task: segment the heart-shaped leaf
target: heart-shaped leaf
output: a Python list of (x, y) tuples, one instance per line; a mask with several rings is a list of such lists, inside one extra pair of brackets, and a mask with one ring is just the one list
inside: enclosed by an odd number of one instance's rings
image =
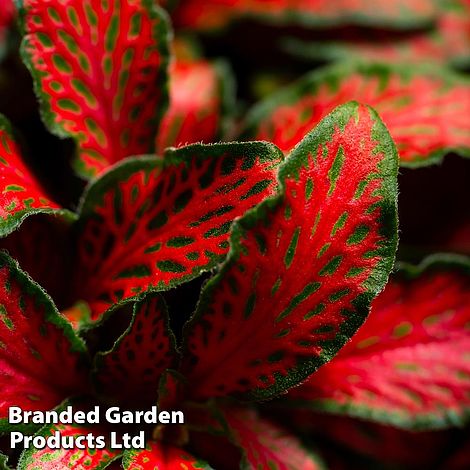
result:
[(303, 385), (290, 392), (290, 399), (306, 400), (303, 405), (337, 413), (358, 416), (400, 426), (426, 428), (460, 424), (469, 417), (470, 405), (470, 338), (468, 332), (470, 317), (470, 260), (432, 258), (419, 268), (404, 268), (396, 274), (383, 293), (374, 301), (371, 315), (350, 343), (330, 363), (315, 374)]
[(401, 164), (413, 166), (438, 162), (446, 153), (454, 151), (470, 157), (470, 81), (453, 73), (438, 71), (434, 68), (384, 65), (370, 65), (354, 64), (334, 66), (304, 77), (301, 81), (267, 100), (253, 109), (247, 121), (246, 137), (258, 140), (270, 140), (286, 152), (290, 151), (317, 122), (337, 105), (350, 100), (356, 100), (374, 107), (386, 124), (397, 146)]
[(163, 153), (164, 149), (171, 146), (176, 147), (197, 142), (210, 143), (215, 141), (221, 130), (223, 114), (227, 111), (228, 104), (232, 102), (231, 97), (232, 92), (230, 85), (231, 79), (226, 68), (223, 63), (212, 63), (202, 59), (186, 60), (179, 59), (170, 65), (169, 81), (170, 85), (170, 101), (169, 108), (162, 121), (157, 137), (156, 148), (158, 153)]
[(150, 468), (170, 470), (211, 470), (211, 467), (206, 463), (194, 457), (185, 451), (181, 449), (159, 442), (149, 442), (145, 450), (130, 450), (125, 452), (123, 458), (123, 466), (124, 470), (146, 470)]
[(0, 253), (0, 386), (3, 394), (0, 403), (0, 432), (13, 428), (20, 431), (21, 425), (9, 425), (7, 420), (9, 406), (19, 406), (24, 410), (48, 410), (56, 406), (69, 396), (83, 393), (87, 386), (87, 381), (85, 365), (87, 358), (84, 344), (74, 333), (70, 325), (60, 316), (51, 300), (38, 285), (19, 269), (17, 264), (4, 253)]
[(346, 0), (337, 0), (333, 2), (326, 0), (270, 0), (267, 5), (266, 0), (241, 0), (231, 1), (228, 5), (227, 0), (205, 0), (203, 9), (200, 0), (183, 0), (178, 6), (174, 15), (176, 24), (181, 27), (204, 30), (219, 29), (236, 20), (246, 17), (253, 17), (270, 22), (281, 23), (297, 23), (307, 26), (319, 26), (354, 23), (359, 24), (373, 24), (377, 26), (388, 26), (403, 27), (418, 26), (434, 18), (437, 10), (433, 2), (425, 0), (415, 0), (411, 1), (397, 0), (370, 2), (365, 0), (353, 2)]
[(128, 404), (135, 403), (138, 396), (139, 406), (151, 405), (156, 400), (160, 379), (163, 372), (174, 364), (176, 358), (175, 341), (169, 326), (167, 309), (162, 297), (157, 294), (151, 294), (134, 306), (133, 318), (129, 327), (117, 341), (112, 350), (105, 353), (100, 353), (96, 358), (94, 374), (99, 393), (115, 399), (120, 403)]
[(205, 286), (196, 313), (187, 328), (182, 372), (191, 384), (190, 395), (199, 399), (230, 394), (240, 395), (244, 398), (263, 399), (276, 396), (304, 379), (321, 365), (328, 362), (364, 321), (372, 299), (383, 288), (392, 265), (396, 246), (396, 190), (397, 156), (390, 135), (374, 111), (356, 103), (350, 103), (334, 110), (295, 148), (280, 171), (283, 193), (277, 198), (266, 202), (234, 226), (230, 256), (220, 273)]
[(19, 149), (14, 140), (10, 123), (0, 114), (0, 176), (1, 180), (0, 193), (0, 237), (6, 236), (17, 228), (27, 216), (36, 213), (61, 213), (69, 218), (73, 217), (66, 211), (60, 210), (58, 205), (49, 199), (43, 189), (25, 165)]
[(191, 279), (212, 268), (223, 259), (228, 251), (228, 235), (233, 220), (275, 192), (277, 186), (275, 169), (282, 157), (278, 149), (267, 143), (195, 145), (168, 152), (163, 159), (149, 157), (127, 161), (106, 174), (89, 188), (81, 208), (81, 233), (78, 247), (81, 264), (77, 270), (77, 297), (90, 303), (94, 319), (116, 302), (130, 298), (148, 289), (165, 290)]
[(60, 137), (73, 137), (78, 147), (77, 169), (84, 176), (94, 176), (108, 166), (128, 156), (146, 153), (152, 150), (159, 119), (167, 107), (166, 71), (168, 56), (168, 28), (165, 14), (150, 0), (65, 0), (57, 2), (22, 0), (21, 16), (25, 36), (22, 45), (23, 57), (33, 76), (42, 109), (43, 118), (50, 130)]
[(312, 470), (324, 468), (318, 458), (304, 449), (298, 439), (283, 429), (267, 420), (259, 418), (255, 410), (239, 408), (241, 409), (224, 409), (223, 414), (228, 426), (228, 432), (233, 443), (240, 447), (243, 457), (240, 468), (259, 469), (300, 470)]
[[(36, 435), (47, 438), (58, 433), (66, 442), (74, 440), (77, 445), (55, 448), (46, 447), (42, 449), (36, 449), (34, 446), (24, 450), (20, 458), (18, 465), (18, 470), (56, 470), (61, 469), (82, 470), (86, 469), (95, 470), (101, 470), (107, 468), (111, 463), (115, 459), (119, 456), (120, 452), (109, 448), (109, 444), (103, 448), (100, 448), (102, 443), (95, 439), (98, 436), (108, 437), (104, 434), (100, 434), (95, 427), (72, 424), (45, 425)], [(87, 436), (93, 444), (93, 447), (88, 444)]]

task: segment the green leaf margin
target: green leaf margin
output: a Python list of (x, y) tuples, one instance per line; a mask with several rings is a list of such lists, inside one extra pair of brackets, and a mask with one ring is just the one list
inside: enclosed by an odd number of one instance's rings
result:
[[(76, 217), (74, 213), (66, 209), (42, 208), (35, 208), (33, 209), (25, 209), (17, 212), (4, 218), (0, 219), (0, 238), (6, 237), (14, 231), (17, 230), (27, 217), (36, 214), (48, 214), (54, 216), (62, 217), (64, 221), (70, 223), (74, 221)], [(15, 141), (13, 129), (10, 122), (4, 115), (0, 113), (0, 130), (4, 130), (11, 140)]]
[[(27, 449), (25, 449), (21, 452), (17, 467), (17, 470), (27, 470), (30, 464), (35, 463), (33, 459), (34, 454), (38, 449), (32, 446)], [(51, 427), (56, 425), (51, 424), (47, 424), (38, 429), (34, 434), (34, 436), (44, 436), (49, 435), (49, 431)], [(74, 406), (77, 402), (73, 400), (66, 400), (53, 409), (59, 412), (65, 410), (68, 405)], [(106, 468), (113, 462), (121, 457), (121, 455), (117, 455), (108, 461), (103, 463), (96, 467), (89, 470), (102, 470)], [(61, 448), (57, 450), (61, 450), (72, 452), (77, 451), (76, 447), (75, 449), (65, 449)], [(79, 428), (79, 425), (73, 425)], [(41, 468), (37, 466), (33, 468)]]
[[(264, 389), (256, 389), (241, 396), (242, 401), (263, 401), (276, 397), (304, 380), (322, 365), (330, 361), (364, 322), (369, 312), (371, 302), (385, 286), (394, 263), (398, 242), (397, 188), (398, 156), (394, 143), (387, 129), (376, 112), (367, 106), (370, 113), (376, 124), (373, 130), (375, 140), (379, 143), (376, 148), (384, 154), (384, 158), (379, 164), (383, 176), (381, 190), (376, 192), (384, 198), (379, 206), (382, 211), (380, 235), (384, 237), (385, 243), (375, 251), (382, 259), (372, 271), (367, 280), (363, 283), (366, 291), (358, 296), (353, 303), (356, 308), (356, 314), (348, 316), (335, 340), (325, 342), (322, 355), (304, 359), (285, 376), (276, 374), (276, 384)], [(211, 302), (212, 293), (237, 261), (243, 249), (242, 242), (247, 232), (266, 220), (273, 211), (283, 202), (285, 194), (285, 180), (289, 177), (297, 175), (301, 167), (307, 165), (309, 154), (331, 137), (336, 127), (343, 129), (350, 119), (357, 119), (359, 103), (352, 101), (336, 108), (319, 122), (317, 126), (294, 148), (281, 166), (278, 174), (279, 194), (267, 199), (235, 221), (232, 227), (229, 255), (217, 274), (204, 285), (195, 312), (183, 328), (183, 357), (188, 348), (188, 340), (191, 328), (201, 319)]]
[(384, 16), (377, 18), (377, 15), (369, 15), (362, 13), (342, 13), (335, 17), (325, 17), (317, 14), (293, 9), (286, 9), (281, 16), (274, 16), (268, 13), (254, 12), (242, 12), (220, 25), (209, 29), (204, 28), (196, 28), (196, 30), (201, 29), (206, 33), (213, 34), (226, 30), (235, 24), (250, 20), (264, 23), (268, 25), (277, 26), (298, 26), (310, 29), (313, 28), (320, 30), (335, 27), (349, 26), (351, 25), (363, 27), (380, 28), (391, 29), (399, 31), (415, 30), (416, 29), (430, 27), (437, 16), (437, 12), (428, 16), (414, 15), (409, 12), (399, 18), (394, 18), (390, 16)]
[[(28, 274), (21, 270), (17, 261), (13, 259), (4, 251), (0, 251), (0, 268), (7, 267), (12, 275), (24, 288), (24, 292), (28, 295), (33, 296), (36, 300), (36, 306), (43, 305), (45, 322), (53, 325), (63, 332), (64, 335), (70, 344), (70, 351), (79, 354), (85, 363), (89, 362), (88, 350), (83, 340), (76, 335), (70, 323), (60, 314), (49, 295), (35, 282), (30, 278)], [(10, 425), (7, 418), (0, 418), (0, 435), (9, 431), (30, 432), (38, 427), (36, 424), (18, 425)], [(60, 357), (56, 359), (60, 362)]]
[[(144, 451), (151, 451), (150, 447), (147, 445), (145, 449), (133, 449), (125, 450), (122, 457), (122, 468), (125, 470), (135, 470), (130, 466), (132, 463), (132, 459), (138, 454)], [(195, 462), (196, 468), (203, 470), (215, 470), (211, 466), (204, 461), (197, 458), (197, 462)], [(159, 441), (161, 445), (165, 446), (164, 442)]]
[[(118, 162), (101, 174), (99, 178), (90, 182), (85, 190), (79, 203), (76, 225), (77, 230), (86, 222), (86, 218), (94, 212), (94, 206), (102, 201), (104, 194), (108, 191), (118, 187), (118, 183), (127, 179), (134, 173), (141, 171), (149, 172), (157, 168), (163, 173), (166, 168), (184, 163), (188, 165), (193, 161), (225, 157), (227, 153), (233, 152), (237, 155), (243, 155), (247, 159), (260, 158), (260, 161), (273, 161), (273, 169), (280, 164), (284, 157), (281, 151), (274, 145), (268, 142), (258, 141), (251, 142), (234, 142), (210, 144), (193, 144), (178, 148), (171, 147), (166, 150), (163, 158), (155, 155), (145, 155), (130, 157)], [(226, 257), (221, 257), (202, 267), (197, 271), (173, 281), (167, 285), (163, 284), (153, 286), (141, 293), (118, 302), (111, 306), (98, 320), (81, 326), (80, 330), (86, 330), (101, 324), (114, 310), (127, 303), (137, 301), (147, 294), (153, 292), (161, 292), (169, 290), (198, 277), (202, 274), (215, 268)]]
[[(162, 308), (162, 313), (164, 320), (165, 329), (168, 334), (170, 342), (170, 350), (177, 360), (179, 355), (176, 342), (176, 338), (170, 326), (170, 321), (168, 307), (163, 297), (157, 293), (146, 293), (137, 301), (133, 304), (132, 316), (129, 325), (126, 329), (113, 344), (112, 348), (106, 351), (99, 351), (94, 357), (91, 375), (91, 380), (98, 394), (100, 393), (99, 377), (100, 371), (104, 365), (104, 362), (107, 356), (115, 352), (119, 347), (122, 342), (128, 335), (131, 332), (135, 322), (138, 311), (142, 304), (154, 297), (157, 297)], [(157, 387), (155, 391), (155, 396), (157, 397), (159, 387)], [(159, 382), (161, 385), (161, 376)], [(158, 357), (154, 360), (157, 361)]]
[[(442, 419), (431, 414), (418, 416), (413, 418), (400, 413), (391, 413), (353, 404), (347, 404), (341, 405), (331, 399), (319, 400), (284, 399), (275, 403), (274, 407), (298, 408), (340, 416), (346, 416), (396, 427), (407, 430), (420, 432), (446, 429), (452, 427), (464, 427), (470, 420), (470, 405), (461, 416), (447, 409)], [(449, 253), (435, 253), (425, 258), (417, 265), (397, 261), (393, 275), (408, 280), (413, 280), (428, 272), (437, 271), (456, 271), (470, 277), (470, 257)]]
[[(86, 180), (94, 179), (94, 172), (86, 169), (78, 154), (79, 144), (79, 138), (70, 134), (60, 125), (54, 122), (55, 113), (51, 108), (48, 94), (43, 91), (41, 84), (42, 73), (35, 69), (31, 56), (27, 52), (28, 41), (25, 23), (28, 9), (24, 6), (25, 0), (15, 0), (17, 6), (20, 29), (23, 38), (20, 47), (20, 55), (23, 62), (29, 71), (33, 79), (33, 87), (40, 106), (40, 114), (42, 120), (51, 133), (60, 138), (72, 138), (76, 144), (75, 159), (73, 165), (76, 172)], [(170, 59), (169, 45), (173, 35), (170, 19), (166, 11), (159, 6), (157, 2), (150, 0), (140, 0), (142, 7), (147, 10), (151, 19), (158, 21), (154, 28), (153, 35), (161, 58), (161, 62), (155, 86), (161, 93), (160, 105), (156, 109), (154, 118), (155, 126), (155, 134), (157, 133), (162, 119), (168, 108), (169, 102), (168, 67)], [(155, 139), (151, 139), (150, 153), (154, 150)]]
[(8, 461), (8, 456), (7, 456), (2, 453), (0, 453), (0, 470), (12, 470), (10, 466), (9, 468)]
[[(358, 60), (350, 60), (328, 65), (307, 74), (292, 84), (285, 87), (253, 106), (248, 112), (244, 122), (241, 138), (248, 139), (251, 135), (255, 135), (258, 123), (269, 117), (281, 104), (295, 104), (299, 98), (308, 95), (315, 96), (320, 86), (327, 85), (332, 92), (337, 91), (339, 84), (354, 73), (358, 73), (366, 77), (377, 77), (384, 88), (388, 81), (394, 73), (402, 80), (406, 81), (418, 76), (428, 76), (441, 79), (446, 86), (450, 87), (454, 85), (466, 85), (470, 88), (470, 79), (463, 75), (449, 69), (437, 68), (433, 65), (425, 64), (413, 64), (412, 68), (409, 64), (392, 64), (384, 62), (366, 62)], [(404, 162), (399, 159), (399, 166), (407, 168), (418, 168), (441, 163), (446, 155), (453, 152), (464, 158), (470, 158), (470, 147), (461, 147), (443, 147), (432, 152), (425, 158), (411, 162)]]

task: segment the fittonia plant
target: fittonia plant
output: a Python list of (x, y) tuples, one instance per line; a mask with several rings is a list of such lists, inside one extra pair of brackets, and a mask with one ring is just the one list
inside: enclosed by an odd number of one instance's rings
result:
[[(244, 468), (315, 469), (323, 466), (315, 451), (275, 418), (278, 410), (318, 410), (417, 430), (465, 423), (470, 399), (469, 337), (466, 331), (470, 319), (469, 260), (460, 256), (435, 256), (417, 266), (401, 265), (387, 284), (397, 248), (397, 186), (398, 156), (392, 136), (398, 144), (401, 162), (412, 165), (433, 162), (451, 148), (467, 155), (470, 137), (464, 113), (470, 85), (454, 76), (433, 74), (424, 69), (411, 73), (401, 68), (356, 66), (327, 70), (309, 78), (252, 111), (244, 126), (243, 137), (268, 141), (181, 144), (217, 140), (228, 99), (218, 91), (230, 89), (216, 66), (191, 54), (169, 60), (169, 50), (179, 50), (171, 41), (167, 16), (151, 0), (82, 1), (27, 0), (19, 4), (23, 58), (31, 72), (45, 124), (56, 136), (73, 138), (76, 148), (75, 169), (89, 182), (76, 209), (54, 202), (29, 166), (6, 118), (0, 121), (1, 245), (9, 251), (0, 254), (0, 432), (18, 431), (47, 437), (57, 430), (67, 436), (106, 433), (115, 429), (75, 425), (21, 427), (7, 423), (8, 407), (15, 405), (30, 410), (60, 409), (70, 403), (84, 410), (96, 405), (146, 409), (155, 404), (165, 409), (184, 409), (187, 423), (146, 429), (148, 444), (146, 450), (91, 449), (26, 449), (19, 458), (18, 469), (187, 468)], [(443, 117), (437, 136), (415, 134), (436, 119), (438, 103)], [(425, 103), (413, 107), (416, 88), (429, 90)], [(197, 306), (187, 299), (188, 287), (201, 289)], [(377, 106), (390, 130), (392, 138), (377, 112), (366, 104)], [(128, 308), (132, 310), (130, 321), (119, 331)], [(179, 296), (177, 308), (166, 300)], [(410, 108), (414, 126), (405, 118)], [(118, 432), (135, 432), (131, 426)]]

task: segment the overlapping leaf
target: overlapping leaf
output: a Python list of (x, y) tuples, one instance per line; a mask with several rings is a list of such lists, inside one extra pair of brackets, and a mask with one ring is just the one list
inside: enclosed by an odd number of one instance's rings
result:
[(226, 74), (222, 73), (223, 69), (221, 65), (215, 65), (205, 60), (176, 60), (170, 67), (170, 101), (169, 108), (162, 121), (157, 137), (156, 147), (158, 152), (162, 153), (165, 148), (172, 146), (178, 146), (197, 142), (210, 143), (215, 141), (220, 131), (225, 98), (223, 88), (227, 86), (226, 79)]
[(172, 470), (209, 470), (212, 468), (204, 462), (194, 457), (185, 451), (176, 447), (170, 446), (160, 442), (149, 442), (145, 450), (133, 450), (125, 452), (123, 458), (123, 466), (124, 470), (145, 470), (149, 468)]
[(47, 410), (54, 407), (70, 395), (81, 394), (87, 385), (83, 364), (86, 359), (84, 345), (74, 334), (70, 326), (58, 313), (48, 296), (19, 269), (15, 262), (2, 252), (0, 259), (0, 385), (2, 392), (2, 399), (0, 403), (0, 431), (8, 428), (7, 420), (8, 406), (19, 406), (25, 410)]
[(266, 420), (259, 418), (255, 410), (241, 409), (225, 409), (224, 415), (232, 441), (241, 448), (243, 455), (242, 463), (240, 468), (266, 469), (271, 468), (282, 470), (311, 470), (323, 468), (318, 459), (304, 449), (296, 438), (278, 426)]
[(94, 320), (112, 304), (149, 289), (164, 290), (195, 277), (204, 270), (210, 269), (223, 259), (228, 250), (228, 235), (233, 219), (242, 215), (276, 190), (276, 167), (282, 156), (277, 148), (267, 143), (194, 145), (167, 153), (164, 159), (150, 157), (126, 162), (111, 171), (90, 187), (81, 209), (82, 229), (79, 241), (79, 258), (82, 264), (77, 270), (76, 297), (90, 302)]
[(420, 62), (428, 62), (434, 65), (438, 62), (458, 65), (467, 64), (470, 59), (470, 2), (466, 0), (444, 0), (435, 3), (440, 10), (436, 20), (435, 28), (423, 30), (412, 33), (399, 33), (388, 30), (358, 29), (336, 31), (333, 36), (326, 33), (323, 41), (307, 41), (294, 38), (288, 38), (283, 42), (286, 50), (296, 56), (300, 56), (304, 59), (351, 59), (351, 57), (373, 61), (408, 62), (413, 65)]
[(338, 108), (320, 123), (294, 150), (281, 170), (280, 177), (285, 191), (279, 198), (266, 202), (258, 210), (242, 219), (234, 228), (231, 256), (219, 274), (206, 285), (195, 315), (186, 331), (186, 357), (182, 371), (190, 381), (192, 397), (203, 398), (231, 394), (258, 399), (272, 397), (298, 383), (332, 357), (361, 324), (368, 312), (369, 301), (382, 289), (388, 275), (396, 247), (396, 152), (389, 134), (375, 113), (365, 106), (351, 103)]
[(150, 0), (114, 0), (110, 1), (92, 0), (69, 0), (53, 1), (23, 0), (22, 21), (25, 34), (22, 49), (25, 60), (32, 73), (42, 107), (43, 117), (50, 130), (60, 136), (74, 138), (78, 147), (77, 169), (86, 176), (93, 176), (108, 166), (128, 156), (146, 153), (152, 150), (159, 117), (165, 111), (167, 104), (166, 78), (168, 30), (165, 14)]
[[(96, 428), (83, 426), (74, 424), (59, 424), (45, 426), (36, 434), (47, 438), (58, 432), (67, 443), (73, 439), (78, 445), (55, 448), (46, 447), (42, 449), (38, 449), (31, 447), (23, 452), (18, 464), (18, 470), (52, 470), (63, 469), (82, 470), (88, 468), (94, 470), (101, 470), (108, 467), (112, 460), (119, 456), (119, 451), (111, 449), (107, 446), (103, 448), (98, 447), (95, 438), (99, 434)], [(93, 446), (88, 444), (87, 436)], [(82, 439), (78, 439), (81, 435)]]
[(60, 208), (55, 203), (48, 198), (44, 190), (24, 164), (20, 151), (12, 136), (12, 131), (8, 122), (4, 117), (0, 115), (0, 174), (1, 178), (0, 201), (0, 236), (4, 236), (8, 234), (19, 226), (25, 217), (33, 213), (44, 212), (52, 212)]
[(272, 141), (284, 151), (290, 151), (319, 120), (338, 104), (354, 99), (374, 107), (386, 124), (397, 146), (402, 165), (417, 165), (437, 162), (446, 152), (455, 151), (470, 157), (470, 82), (462, 77), (446, 72), (439, 72), (430, 68), (365, 65), (347, 66), (335, 66), (307, 76), (298, 83), (256, 107), (248, 118), (246, 137)]
[(354, 2), (346, 0), (339, 1), (317, 0), (239, 0), (227, 2), (227, 0), (205, 0), (203, 8), (200, 0), (186, 0), (181, 2), (175, 13), (175, 20), (177, 25), (188, 28), (206, 30), (220, 28), (235, 20), (245, 17), (254, 17), (272, 22), (299, 23), (305, 25), (323, 26), (328, 24), (347, 23), (390, 25), (401, 27), (411, 26), (427, 22), (436, 16), (436, 7), (433, 2), (422, 0), (407, 1), (401, 0), (382, 1), (378, 3), (363, 1)]
[(157, 294), (153, 294), (134, 306), (134, 315), (131, 324), (124, 334), (118, 340), (111, 351), (98, 354), (94, 373), (99, 392), (108, 397), (113, 397), (121, 403), (135, 402), (137, 396), (141, 406), (150, 405), (156, 400), (158, 387), (162, 373), (174, 364), (176, 356), (174, 339), (168, 324), (168, 316), (166, 306), (162, 298)]
[(468, 261), (444, 261), (433, 261), (421, 270), (402, 271), (388, 284), (385, 290), (374, 302), (371, 315), (364, 326), (347, 346), (326, 366), (300, 387), (290, 392), (290, 397), (308, 400), (305, 404), (334, 412), (360, 416), (407, 427), (455, 425), (468, 418), (470, 402), (470, 359), (468, 353), (470, 346), (468, 331), (470, 316), (470, 270)]

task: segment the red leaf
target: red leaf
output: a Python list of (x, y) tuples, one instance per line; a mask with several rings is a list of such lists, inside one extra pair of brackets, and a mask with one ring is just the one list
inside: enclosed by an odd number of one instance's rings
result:
[(311, 470), (323, 468), (318, 459), (305, 450), (297, 439), (281, 428), (274, 424), (258, 417), (256, 411), (248, 409), (225, 409), (224, 415), (232, 441), (242, 450), (243, 458), (240, 468), (260, 469), (299, 470)]
[(18, 147), (13, 139), (12, 132), (10, 125), (4, 117), (0, 115), (0, 176), (1, 180), (0, 201), (0, 237), (7, 235), (18, 227), (27, 216), (34, 213), (45, 212), (52, 212), (59, 207), (46, 196), (45, 192), (27, 168), (24, 163)]
[(291, 53), (304, 59), (325, 60), (325, 58), (338, 60), (356, 58), (363, 60), (394, 63), (407, 62), (414, 65), (418, 62), (428, 62), (435, 66), (436, 62), (450, 63), (458, 66), (469, 62), (470, 56), (470, 2), (466, 0), (454, 0), (450, 2), (436, 2), (439, 12), (435, 22), (435, 28), (422, 30), (411, 35), (408, 31), (400, 34), (395, 31), (364, 29), (348, 30), (344, 33), (336, 31), (334, 37), (329, 36), (323, 41), (308, 42), (290, 38), (285, 45), (286, 49)]
[[(45, 426), (36, 434), (46, 438), (58, 432), (65, 442), (82, 436), (85, 438), (78, 441), (79, 446), (54, 448), (46, 447), (42, 449), (38, 449), (31, 447), (23, 452), (18, 464), (18, 470), (56, 470), (60, 469), (83, 470), (87, 468), (94, 470), (101, 470), (108, 467), (113, 459), (117, 458), (120, 452), (106, 447), (102, 449), (98, 448), (99, 441), (95, 440), (96, 436), (101, 435), (97, 431), (96, 427), (87, 427), (78, 425), (62, 424)], [(93, 441), (95, 448), (88, 446), (87, 436)], [(80, 446), (86, 446), (82, 450)]]
[(176, 60), (170, 67), (170, 104), (167, 112), (163, 119), (157, 138), (156, 147), (158, 153), (162, 153), (165, 148), (172, 146), (176, 147), (190, 143), (200, 142), (210, 143), (215, 141), (220, 130), (223, 107), (223, 82), (225, 78), (220, 72), (220, 67), (216, 66), (205, 60)]
[(144, 406), (149, 405), (156, 401), (158, 388), (161, 376), (166, 369), (171, 367), (176, 360), (175, 341), (169, 326), (167, 309), (162, 297), (154, 293), (135, 305), (132, 322), (127, 330), (117, 341), (111, 351), (97, 355), (94, 373), (98, 391), (109, 397), (115, 398), (118, 402), (127, 404), (135, 403), (137, 396), (140, 405)]
[(222, 28), (232, 21), (245, 17), (256, 17), (272, 22), (299, 23), (303, 25), (322, 26), (330, 24), (359, 23), (382, 25), (410, 26), (428, 21), (436, 15), (436, 9), (433, 3), (425, 0), (406, 1), (402, 0), (393, 0), (374, 3), (367, 1), (353, 2), (349, 0), (338, 1), (316, 0), (205, 0), (203, 8), (200, 0), (186, 0), (181, 2), (175, 13), (175, 21), (178, 26), (202, 30)]
[(207, 284), (202, 294), (197, 311), (186, 330), (186, 356), (181, 369), (191, 385), (190, 395), (199, 399), (230, 394), (242, 394), (244, 398), (264, 399), (277, 395), (300, 382), (334, 355), (365, 319), (370, 301), (383, 287), (391, 267), (396, 246), (396, 153), (386, 129), (372, 110), (353, 102), (338, 108), (326, 118), (296, 147), (280, 171), (280, 179), (284, 186), (284, 193), (275, 201), (268, 201), (234, 226), (231, 255), (220, 273)]
[(418, 269), (401, 270), (387, 286), (384, 292), (375, 300), (370, 317), (351, 342), (328, 365), (321, 369), (304, 384), (290, 392), (290, 399), (307, 399), (306, 405), (337, 413), (343, 413), (408, 427), (433, 427), (458, 424), (468, 416), (470, 401), (470, 364), (468, 356), (470, 341), (467, 329), (470, 319), (470, 274), (469, 261), (444, 261), (431, 260)]
[[(85, 390), (87, 383), (85, 370), (82, 366), (86, 358), (84, 345), (74, 334), (70, 326), (58, 313), (51, 301), (41, 289), (29, 279), (7, 255), (0, 253), (0, 388), (2, 392), (2, 398), (0, 402), (0, 431), (8, 429), (7, 418), (9, 406), (19, 406), (24, 410), (50, 410), (70, 395), (80, 394)], [(16, 430), (20, 425), (14, 425)]]
[(325, 69), (307, 76), (297, 84), (270, 98), (252, 111), (247, 123), (247, 136), (257, 140), (270, 140), (288, 153), (318, 121), (340, 103), (354, 99), (374, 107), (386, 124), (397, 146), (401, 164), (413, 165), (434, 163), (451, 150), (470, 157), (470, 83), (449, 72), (439, 72), (434, 69), (416, 68), (381, 65), (342, 65)]
[(150, 157), (127, 162), (111, 171), (89, 188), (81, 209), (82, 227), (79, 248), (79, 258), (82, 262), (77, 278), (77, 297), (90, 302), (94, 320), (110, 306), (122, 299), (126, 300), (145, 290), (165, 290), (197, 276), (202, 272), (210, 269), (223, 259), (228, 250), (228, 235), (233, 219), (241, 215), (268, 196), (272, 195), (276, 189), (275, 168), (282, 157), (278, 149), (267, 143), (248, 144), (221, 144), (209, 146), (195, 145), (182, 149), (168, 152), (164, 159)]
[(115, 0), (111, 1), (93, 0), (64, 0), (56, 1), (23, 0), (22, 17), (25, 35), (22, 47), (24, 58), (33, 76), (42, 106), (43, 117), (50, 130), (60, 137), (73, 137), (78, 146), (77, 168), (83, 175), (94, 176), (108, 166), (128, 156), (146, 153), (152, 150), (159, 116), (163, 114), (167, 104), (166, 87), (166, 77), (168, 29), (166, 23), (166, 15), (149, 0)]
[(171, 470), (205, 470), (210, 470), (210, 467), (204, 462), (192, 456), (184, 450), (164, 444), (160, 442), (149, 442), (145, 450), (133, 450), (125, 452), (123, 458), (123, 466), (124, 470), (145, 470), (149, 468)]

